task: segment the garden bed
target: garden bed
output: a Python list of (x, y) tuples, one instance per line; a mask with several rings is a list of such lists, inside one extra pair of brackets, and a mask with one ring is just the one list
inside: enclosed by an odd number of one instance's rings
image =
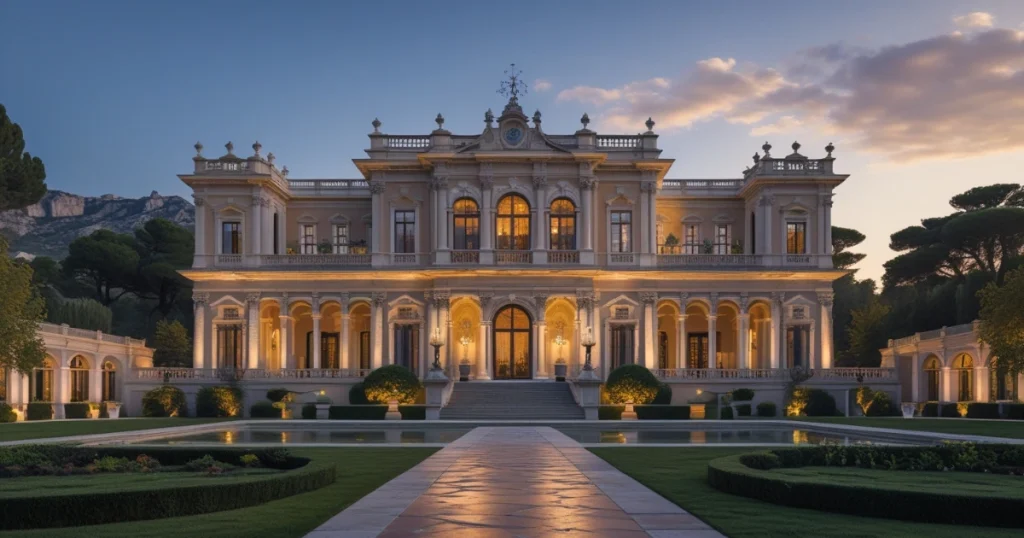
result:
[(335, 465), (312, 462), (308, 459), (295, 457), (282, 450), (233, 450), (229, 449), (129, 447), (94, 448), (47, 445), (0, 448), (0, 474), (5, 476), (0, 482), (0, 529), (24, 529), (75, 526), (185, 516), (247, 507), (317, 489), (332, 483), (335, 478)]
[(949, 444), (937, 447), (835, 446), (775, 450), (767, 452), (730, 456), (708, 462), (707, 477), (710, 485), (721, 491), (782, 505), (862, 516), (937, 523), (1024, 528), (1024, 475), (1024, 448), (1010, 445)]

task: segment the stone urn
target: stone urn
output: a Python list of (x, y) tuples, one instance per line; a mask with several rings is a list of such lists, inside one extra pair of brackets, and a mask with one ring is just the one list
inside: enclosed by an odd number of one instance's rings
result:
[(637, 420), (638, 418), (634, 408), (634, 403), (630, 401), (625, 404), (625, 408), (621, 415), (620, 420)]
[(469, 379), (471, 369), (471, 365), (468, 361), (464, 361), (459, 364), (459, 381), (462, 382), (468, 381)]
[(905, 402), (901, 404), (901, 410), (903, 418), (913, 418), (917, 407), (916, 403), (910, 402)]
[(121, 406), (120, 402), (107, 401), (109, 402), (105, 402), (107, 413), (109, 419), (115, 419), (119, 418), (119, 413)]
[(89, 403), (89, 413), (88, 415), (90, 419), (98, 419), (100, 414), (100, 404), (94, 403)]
[(388, 407), (387, 411), (385, 415), (385, 420), (402, 420), (402, 417), (398, 407), (398, 400), (388, 400)]
[(554, 367), (556, 381), (564, 382), (566, 377), (567, 367), (566, 362), (555, 362)]
[(324, 394), (322, 390), (321, 393), (317, 398), (315, 403), (316, 413), (316, 420), (325, 420), (329, 419), (329, 410), (331, 406), (331, 399)]

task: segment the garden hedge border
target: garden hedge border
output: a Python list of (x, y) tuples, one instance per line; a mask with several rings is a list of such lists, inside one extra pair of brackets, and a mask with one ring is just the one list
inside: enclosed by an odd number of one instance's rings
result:
[[(690, 420), (690, 405), (661, 405), (651, 404), (649, 405), (635, 405), (634, 409), (639, 420)], [(601, 405), (598, 409), (599, 420), (621, 420), (621, 416), (625, 409), (625, 405)]]
[(931, 493), (907, 490), (875, 488), (813, 482), (789, 478), (772, 478), (770, 472), (752, 469), (740, 462), (741, 454), (712, 460), (708, 465), (707, 476), (709, 485), (720, 491), (780, 505), (860, 516), (922, 522), (997, 527), (1024, 528), (1024, 520), (1020, 516), (1024, 508), (1024, 500), (985, 496), (962, 495), (951, 492)]
[[(322, 488), (333, 483), (336, 478), (336, 468), (333, 463), (316, 462), (306, 458), (290, 457), (284, 462), (284, 472), (241, 482), (217, 483), (218, 478), (210, 477), (211, 484), (120, 492), (59, 494), (46, 496), (5, 498), (0, 504), (0, 530), (9, 530), (81, 526), (197, 515), (249, 507)], [(177, 464), (209, 454), (219, 461), (236, 462), (241, 455), (262, 452), (258, 450), (187, 448), (139, 448), (97, 448), (99, 455), (132, 458), (140, 454), (148, 454), (169, 465)]]

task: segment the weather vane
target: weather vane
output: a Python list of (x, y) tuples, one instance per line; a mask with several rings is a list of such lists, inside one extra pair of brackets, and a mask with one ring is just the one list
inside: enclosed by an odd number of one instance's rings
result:
[(522, 72), (516, 68), (514, 63), (504, 72), (508, 79), (501, 82), (499, 90), (497, 91), (500, 95), (509, 97), (509, 104), (514, 106), (518, 104), (518, 97), (527, 93), (527, 84), (520, 79)]

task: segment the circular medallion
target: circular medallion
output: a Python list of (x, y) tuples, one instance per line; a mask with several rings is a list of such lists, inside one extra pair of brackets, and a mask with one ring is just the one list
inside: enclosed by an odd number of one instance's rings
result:
[(522, 141), (524, 133), (521, 127), (517, 126), (511, 126), (505, 130), (504, 137), (507, 143), (512, 145), (516, 145)]

